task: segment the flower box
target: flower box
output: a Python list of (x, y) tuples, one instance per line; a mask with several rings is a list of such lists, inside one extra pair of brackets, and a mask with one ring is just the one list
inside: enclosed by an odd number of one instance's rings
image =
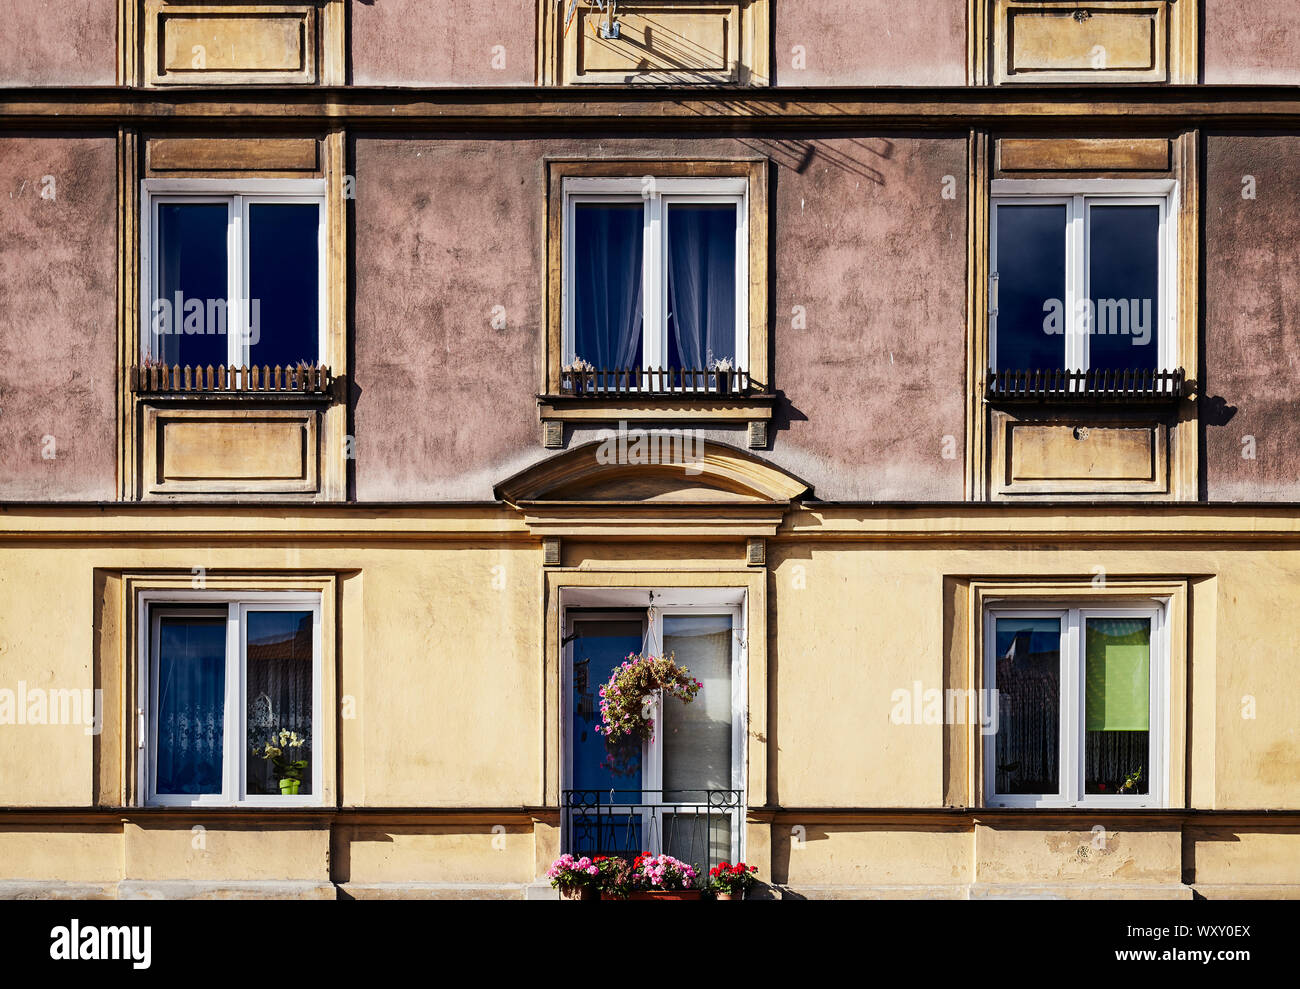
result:
[(699, 900), (703, 897), (699, 889), (693, 890), (650, 890), (634, 891), (630, 893), (628, 899), (633, 900)]

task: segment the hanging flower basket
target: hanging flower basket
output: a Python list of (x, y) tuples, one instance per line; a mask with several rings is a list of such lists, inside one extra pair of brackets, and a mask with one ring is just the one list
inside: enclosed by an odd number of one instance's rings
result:
[(659, 690), (686, 703), (693, 700), (703, 684), (692, 677), (689, 670), (676, 664), (671, 654), (667, 657), (646, 656), (631, 654), (622, 664), (614, 669), (607, 683), (600, 688), (602, 724), (595, 727), (595, 731), (611, 741), (633, 735), (648, 740), (654, 740), (653, 698)]

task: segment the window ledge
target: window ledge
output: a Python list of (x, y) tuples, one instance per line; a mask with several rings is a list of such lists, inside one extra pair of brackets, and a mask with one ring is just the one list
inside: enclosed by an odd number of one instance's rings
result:
[(771, 420), (777, 398), (776, 394), (720, 395), (712, 393), (639, 394), (623, 391), (617, 392), (578, 395), (560, 394), (543, 394), (538, 397), (541, 418), (545, 421), (587, 421), (591, 422), (668, 420), (723, 421)]
[(1184, 368), (1165, 371), (1135, 370), (1101, 371), (1017, 370), (989, 371), (986, 379), (985, 400), (991, 405), (1047, 405), (1094, 406), (1172, 405), (1191, 395), (1195, 384), (1186, 380)]

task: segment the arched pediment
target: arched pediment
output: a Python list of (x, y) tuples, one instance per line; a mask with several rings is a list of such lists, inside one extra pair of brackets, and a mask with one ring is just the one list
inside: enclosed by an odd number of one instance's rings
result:
[(496, 485), (495, 494), (501, 500), (517, 506), (545, 503), (675, 503), (786, 504), (811, 490), (805, 482), (759, 458), (726, 444), (701, 440), (681, 431), (633, 431), (576, 447), (541, 462)]

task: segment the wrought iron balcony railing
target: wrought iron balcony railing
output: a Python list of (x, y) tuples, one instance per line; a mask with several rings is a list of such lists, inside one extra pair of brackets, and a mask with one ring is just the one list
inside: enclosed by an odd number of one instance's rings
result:
[(1175, 401), (1185, 396), (1187, 387), (1184, 369), (1178, 368), (1173, 370), (1131, 369), (1102, 369), (1083, 371), (1073, 371), (1061, 369), (1009, 369), (987, 372), (987, 394), (990, 400), (1010, 402), (1137, 403), (1158, 403)]
[(709, 869), (721, 861), (735, 861), (740, 855), (739, 841), (743, 822), (743, 790), (692, 789), (688, 790), (604, 790), (567, 790), (562, 792), (562, 849), (576, 856), (617, 855), (630, 859), (642, 852), (669, 854), (696, 867), (705, 880)]
[(748, 394), (752, 386), (748, 371), (740, 370), (721, 371), (694, 369), (652, 369), (632, 368), (612, 369), (598, 368), (589, 370), (562, 370), (560, 388), (562, 395), (589, 397), (620, 397), (628, 395), (690, 395), (696, 397), (726, 397)]

